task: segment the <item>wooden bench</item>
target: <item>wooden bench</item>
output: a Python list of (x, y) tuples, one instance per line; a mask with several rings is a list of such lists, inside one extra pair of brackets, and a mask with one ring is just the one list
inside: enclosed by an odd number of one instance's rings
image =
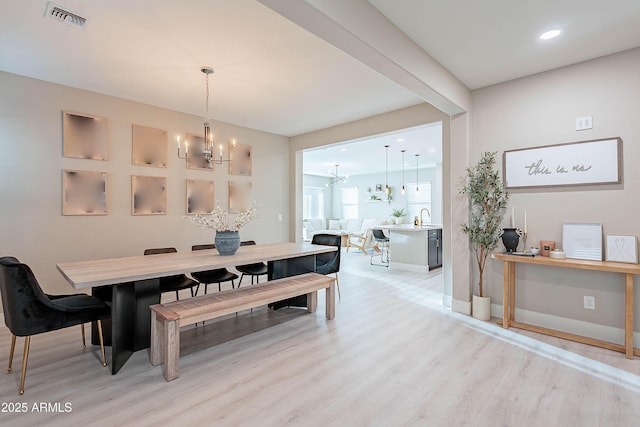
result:
[(307, 311), (311, 313), (316, 312), (317, 302), (317, 290), (326, 289), (326, 319), (333, 319), (335, 315), (335, 279), (315, 273), (307, 273), (301, 275), (278, 279), (249, 287), (209, 294), (163, 304), (151, 305), (151, 340), (150, 361), (153, 366), (163, 363), (163, 373), (166, 380), (170, 381), (178, 377), (179, 373), (178, 365), (180, 344), (180, 327), (215, 318), (289, 298), (307, 294)]

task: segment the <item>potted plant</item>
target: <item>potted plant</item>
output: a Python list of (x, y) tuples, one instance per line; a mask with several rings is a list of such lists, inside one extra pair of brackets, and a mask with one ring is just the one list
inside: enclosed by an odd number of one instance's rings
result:
[(486, 262), (492, 251), (497, 247), (500, 237), (500, 227), (510, 195), (504, 188), (498, 171), (494, 169), (496, 152), (483, 152), (479, 161), (473, 168), (466, 168), (467, 175), (465, 186), (460, 189), (459, 193), (468, 196), (470, 205), (470, 214), (468, 224), (462, 224), (462, 231), (469, 236), (469, 241), (477, 263), (479, 275), (478, 290), (478, 296), (474, 291), (472, 307), (472, 316), (482, 320), (490, 320), (490, 298), (484, 295), (483, 279)]
[(403, 209), (392, 209), (392, 213), (391, 216), (395, 217), (395, 224), (399, 225), (403, 223), (402, 217), (406, 216), (405, 210)]

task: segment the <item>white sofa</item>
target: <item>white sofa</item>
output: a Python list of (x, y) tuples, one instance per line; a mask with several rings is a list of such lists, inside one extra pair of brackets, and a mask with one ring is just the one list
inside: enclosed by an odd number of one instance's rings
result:
[(310, 242), (314, 234), (323, 234), (350, 235), (349, 240), (353, 240), (353, 246), (360, 248), (362, 246), (363, 251), (373, 246), (373, 242), (371, 228), (380, 225), (386, 224), (388, 220), (382, 219), (353, 219), (345, 220), (305, 219), (303, 222), (303, 239)]
[(310, 241), (315, 234), (329, 234), (344, 235), (361, 230), (362, 220), (356, 219), (344, 220), (346, 219), (303, 219), (303, 240)]

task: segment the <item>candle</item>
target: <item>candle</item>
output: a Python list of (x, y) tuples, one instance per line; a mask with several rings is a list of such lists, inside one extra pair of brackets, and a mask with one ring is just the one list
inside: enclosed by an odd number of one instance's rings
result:
[(223, 153), (222, 154), (223, 147), (222, 149), (222, 144), (220, 144), (219, 149), (220, 158), (222, 159)]
[(234, 138), (232, 141), (232, 146), (235, 147), (236, 145), (236, 141)]
[(185, 141), (185, 154), (189, 154), (188, 153), (189, 146), (188, 141)]
[(527, 214), (525, 210), (524, 213), (524, 230), (523, 230), (526, 235), (527, 232)]
[(516, 208), (512, 207), (511, 218), (511, 228), (514, 228), (515, 226), (515, 209)]
[(177, 146), (179, 150), (180, 148), (180, 135), (178, 135), (177, 138)]

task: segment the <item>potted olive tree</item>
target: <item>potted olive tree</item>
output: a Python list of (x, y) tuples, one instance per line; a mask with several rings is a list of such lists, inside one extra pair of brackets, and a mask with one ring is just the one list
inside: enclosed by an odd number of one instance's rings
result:
[(466, 169), (467, 174), (465, 186), (460, 189), (459, 193), (468, 196), (470, 205), (470, 214), (468, 224), (462, 224), (462, 231), (469, 236), (470, 244), (477, 263), (479, 276), (478, 289), (478, 295), (473, 294), (472, 312), (473, 316), (482, 320), (490, 320), (490, 298), (484, 295), (483, 278), (486, 262), (492, 251), (497, 247), (500, 237), (500, 227), (510, 195), (504, 188), (499, 173), (495, 168), (495, 161), (496, 152), (483, 152), (479, 161), (474, 167)]

